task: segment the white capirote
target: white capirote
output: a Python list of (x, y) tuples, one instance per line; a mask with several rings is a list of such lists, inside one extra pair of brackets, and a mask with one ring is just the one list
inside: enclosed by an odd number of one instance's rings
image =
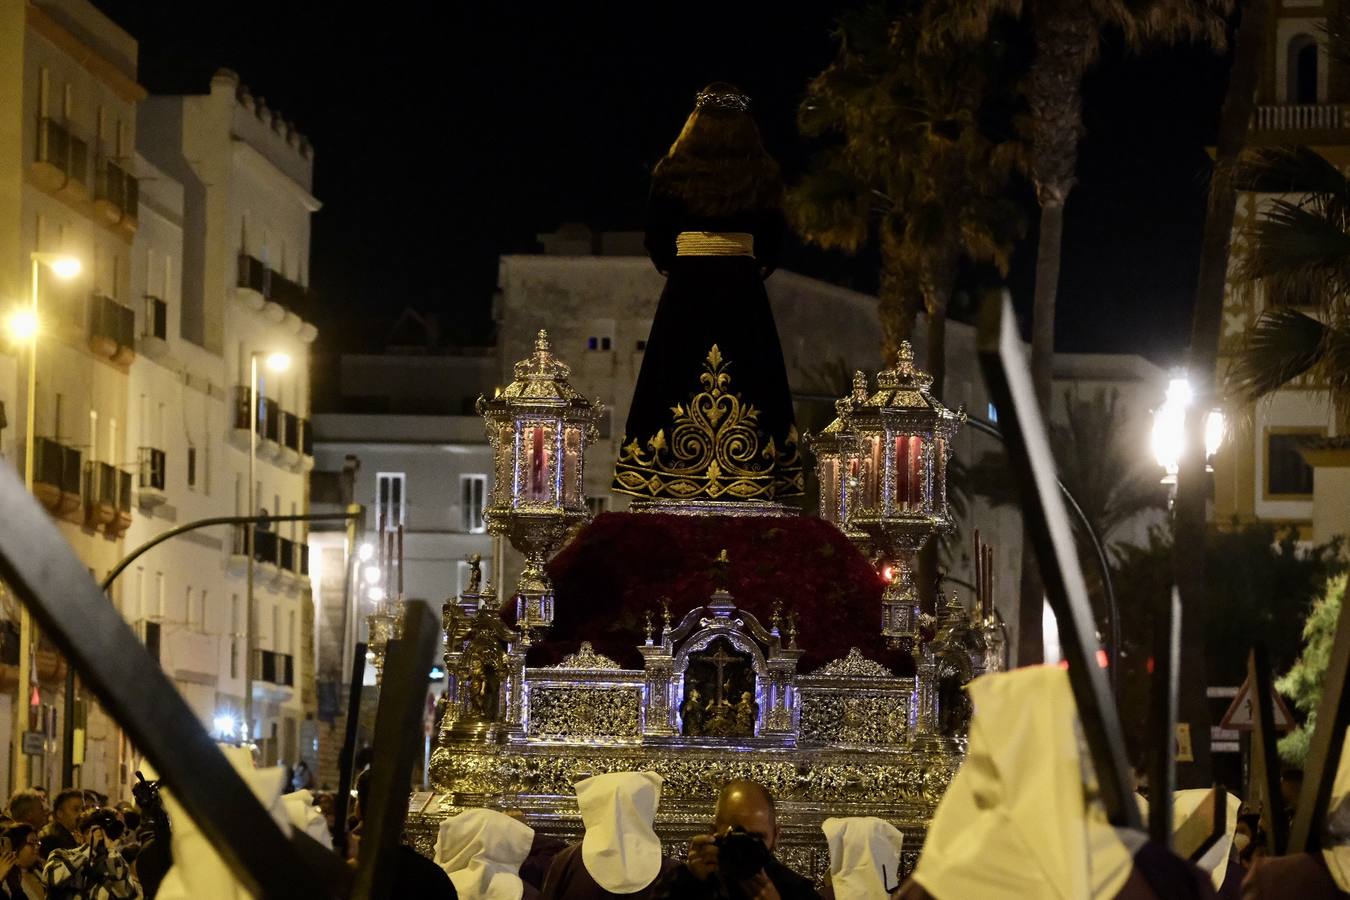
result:
[(585, 830), (581, 850), (582, 861), (587, 871), (600, 887), (614, 894), (636, 893), (650, 885), (660, 873), (662, 862), (661, 844), (653, 828), (663, 779), (655, 771), (609, 773), (585, 779), (574, 785)]
[(465, 900), (520, 900), (523, 893), (523, 883), (519, 876), (519, 868), (530, 852), (535, 832), (529, 826), (498, 811), (486, 809), (469, 809), (442, 822), (435, 848), (434, 859), (446, 872), (455, 887), (459, 897)]
[(974, 706), (967, 757), (936, 809), (913, 877), (931, 894), (938, 898), (977, 897), (987, 900), (1103, 900), (1114, 897), (1129, 877), (1134, 854), (1147, 838), (1140, 832), (1113, 829), (1096, 794), (1096, 777), (1082, 740), (1067, 672), (1056, 667), (1039, 666), (982, 676), (967, 686)]
[(830, 853), (830, 877), (836, 900), (885, 900), (900, 883), (899, 872), (903, 834), (890, 823), (877, 817), (827, 818), (822, 826)]

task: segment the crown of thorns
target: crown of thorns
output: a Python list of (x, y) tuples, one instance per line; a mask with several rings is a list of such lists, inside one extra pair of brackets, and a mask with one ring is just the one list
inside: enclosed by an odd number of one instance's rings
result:
[(703, 91), (696, 95), (696, 108), (710, 108), (742, 112), (748, 112), (750, 105), (750, 99), (747, 95), (732, 91)]

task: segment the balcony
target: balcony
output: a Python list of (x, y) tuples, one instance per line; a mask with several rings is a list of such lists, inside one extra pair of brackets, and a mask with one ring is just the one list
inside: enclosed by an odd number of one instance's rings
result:
[[(262, 395), (259, 399), (256, 425), (259, 458), (266, 459), (279, 457), (279, 464), (292, 467), (303, 464), (307, 469), (313, 465), (313, 450), (311, 429), (308, 420), (283, 409), (277, 401)], [(236, 385), (231, 437), (236, 445), (247, 452), (249, 446), (250, 416), (249, 387)]]
[(161, 299), (152, 295), (144, 295), (145, 325), (144, 338), (167, 342), (167, 304)]
[(166, 500), (166, 456), (164, 451), (150, 447), (140, 447), (138, 451), (138, 474), (139, 502), (142, 507), (151, 507), (161, 505)]
[(256, 680), (281, 687), (293, 687), (295, 682), (294, 659), (293, 655), (267, 650), (257, 650), (255, 665)]
[[(284, 577), (301, 581), (307, 580), (309, 572), (309, 555), (307, 543), (295, 541), (264, 528), (256, 528), (254, 540), (254, 563), (264, 567), (264, 574), (278, 585)], [(247, 555), (247, 525), (235, 525), (231, 557), (228, 568), (237, 575), (246, 571)]]
[(85, 524), (95, 528), (102, 527), (107, 534), (115, 536), (124, 532), (131, 522), (132, 496), (132, 473), (120, 471), (110, 463), (90, 461), (85, 467)]
[(1285, 104), (1256, 106), (1250, 128), (1250, 142), (1258, 146), (1266, 146), (1303, 143), (1316, 143), (1337, 145), (1350, 143), (1350, 116), (1345, 105), (1333, 103), (1321, 104)]
[(138, 179), (112, 160), (100, 159), (98, 166), (94, 205), (96, 213), (109, 225), (117, 226), (129, 234), (134, 233), (137, 224), (139, 183)]
[(88, 147), (86, 142), (72, 134), (66, 125), (53, 119), (43, 117), (38, 119), (37, 142), (32, 170), (35, 180), (40, 187), (51, 192), (64, 194), (72, 199), (83, 201), (88, 199)]
[(135, 359), (135, 311), (119, 303), (112, 298), (98, 294), (91, 294), (90, 299), (89, 326), (89, 347), (95, 354), (108, 357), (120, 365), (127, 366)]
[(34, 492), (38, 499), (53, 515), (66, 516), (78, 510), (81, 502), (81, 451), (63, 445), (49, 438), (36, 437), (34, 441)]
[(318, 333), (310, 322), (317, 304), (316, 297), (310, 289), (269, 268), (260, 260), (242, 252), (238, 258), (237, 283), (239, 299), (249, 308), (261, 312), (274, 323), (286, 323), (290, 331), (309, 343)]

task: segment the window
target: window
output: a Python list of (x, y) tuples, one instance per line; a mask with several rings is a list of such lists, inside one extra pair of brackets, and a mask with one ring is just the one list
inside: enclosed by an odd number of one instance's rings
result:
[(486, 529), (483, 511), (485, 504), (487, 476), (483, 474), (461, 475), (461, 492), (462, 524), (463, 530), (469, 533), (483, 533)]
[(1286, 62), (1287, 102), (1291, 104), (1309, 105), (1318, 103), (1318, 84), (1319, 50), (1316, 38), (1308, 33), (1295, 35), (1289, 42)]
[(156, 617), (162, 620), (165, 615), (165, 606), (166, 602), (165, 587), (165, 578), (163, 572), (156, 572)]
[(240, 617), (240, 603), (238, 594), (232, 594), (231, 599), (231, 623), (229, 669), (231, 678), (238, 678), (238, 661)]
[(405, 523), (406, 501), (406, 477), (404, 473), (383, 473), (377, 473), (376, 512), (376, 525), (379, 530), (391, 530)]
[(187, 484), (190, 489), (195, 489), (196, 481), (197, 448), (190, 445), (187, 449)]
[(199, 592), (198, 603), (199, 608), (196, 620), (199, 629), (204, 632), (208, 630), (207, 623), (208, 593), (206, 589), (203, 589)]
[(1318, 432), (1271, 432), (1267, 434), (1266, 459), (1266, 496), (1292, 498), (1311, 497), (1313, 490), (1313, 471), (1299, 452), (1299, 448), (1311, 437), (1316, 436)]
[(635, 348), (636, 352), (645, 352), (647, 344), (647, 341), (644, 339), (638, 339), (635, 344)]

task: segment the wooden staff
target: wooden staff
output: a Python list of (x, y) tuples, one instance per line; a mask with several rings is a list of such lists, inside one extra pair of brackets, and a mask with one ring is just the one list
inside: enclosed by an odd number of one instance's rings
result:
[(1249, 702), (1253, 703), (1253, 730), (1251, 744), (1252, 781), (1262, 796), (1261, 818), (1270, 841), (1271, 851), (1275, 856), (1285, 853), (1288, 843), (1288, 824), (1284, 815), (1280, 785), (1279, 758), (1277, 753), (1272, 696), (1273, 683), (1267, 651), (1263, 644), (1258, 643), (1250, 649), (1248, 665), (1248, 678), (1250, 686)]
[(1016, 482), (1022, 494), (1023, 519), (1033, 543), (1048, 601), (1055, 612), (1082, 729), (1097, 775), (1107, 818), (1115, 827), (1141, 828), (1141, 815), (1133, 796), (1132, 781), (1118, 712), (1107, 676), (1097, 663), (1095, 623), (1068, 516), (1055, 474), (1055, 464), (1012, 308), (1006, 290), (985, 301), (978, 332), (978, 352), (985, 380), (998, 413), (998, 420)]

